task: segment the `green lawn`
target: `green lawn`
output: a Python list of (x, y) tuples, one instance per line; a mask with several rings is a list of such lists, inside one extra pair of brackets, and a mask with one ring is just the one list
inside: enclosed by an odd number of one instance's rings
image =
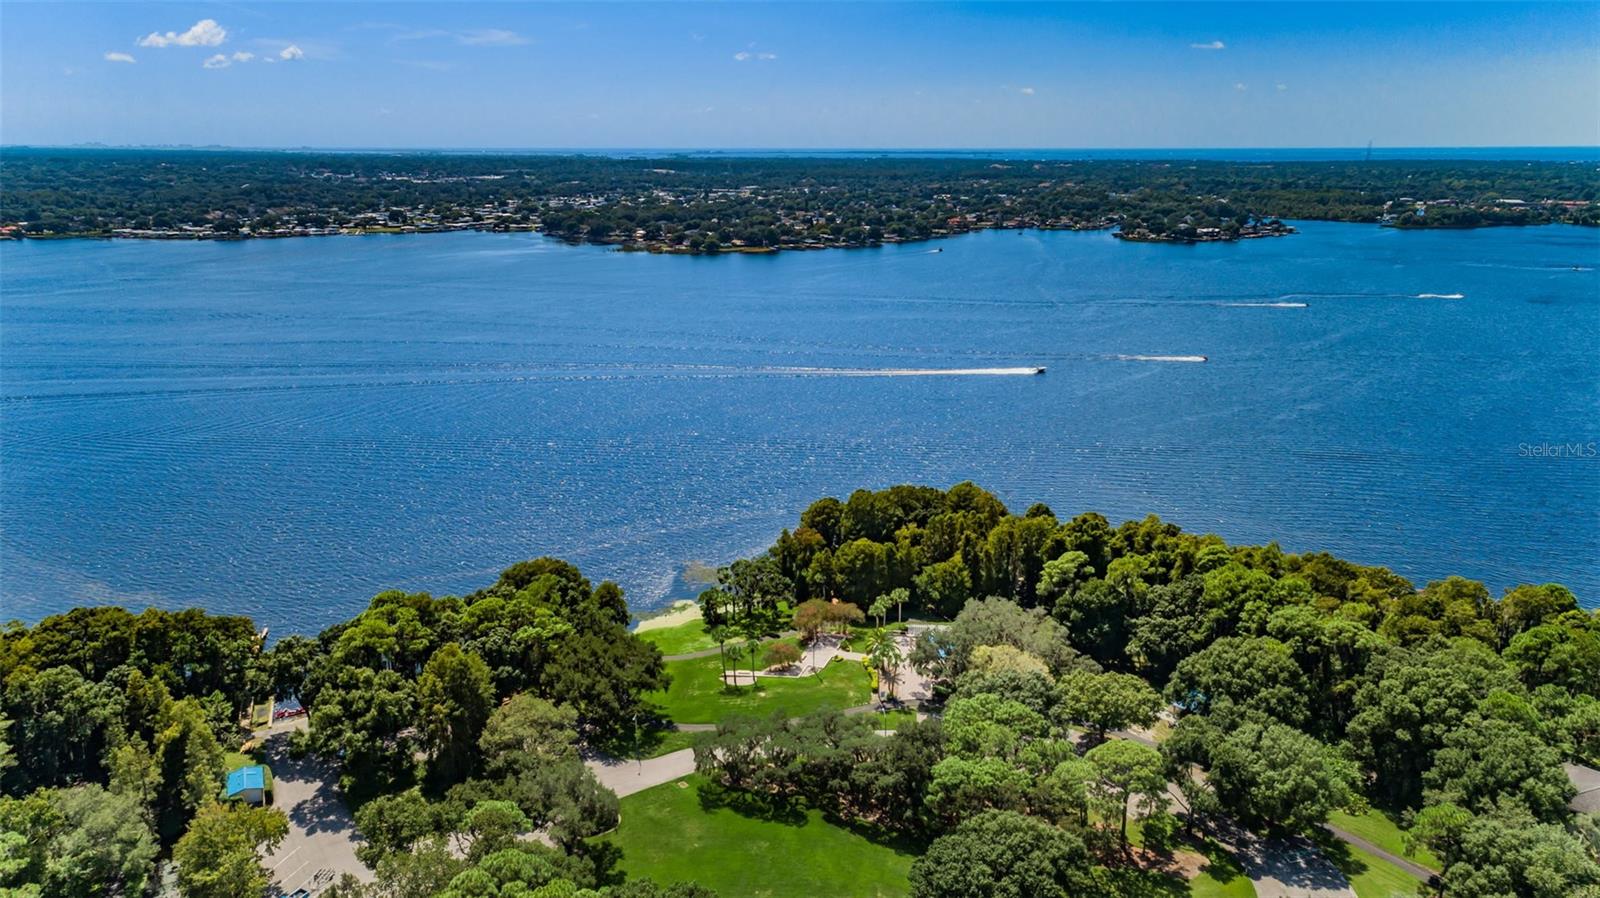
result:
[(726, 896), (745, 898), (902, 898), (908, 891), (907, 874), (919, 846), (875, 841), (860, 832), (825, 821), (820, 812), (800, 807), (771, 808), (737, 793), (726, 793), (696, 775), (622, 798), (620, 826), (600, 839), (622, 848), (620, 867), (630, 876), (645, 876), (663, 884), (693, 880)]
[(897, 731), (903, 727), (909, 726), (916, 721), (916, 712), (909, 709), (898, 709), (890, 711), (876, 712), (870, 715), (875, 722), (875, 729), (882, 730), (892, 730)]
[(1406, 858), (1436, 871), (1442, 868), (1441, 862), (1423, 847), (1419, 845), (1413, 855), (1406, 852), (1402, 830), (1394, 819), (1378, 809), (1370, 809), (1359, 816), (1341, 812), (1334, 812), (1329, 815), (1328, 822), (1365, 840), (1394, 855)]
[(1323, 831), (1313, 836), (1324, 854), (1349, 880), (1358, 898), (1416, 898), (1419, 881), (1404, 871), (1388, 862), (1345, 843)]
[(641, 639), (657, 646), (664, 655), (678, 655), (716, 647), (716, 643), (705, 630), (704, 621), (699, 618), (676, 626), (637, 631), (636, 635)]
[[(225, 771), (230, 773), (238, 768), (262, 763), (256, 758), (242, 752), (224, 752), (225, 765)], [(273, 776), (270, 766), (263, 764), (264, 772), (264, 780), (265, 788), (270, 792), (273, 788)]]
[(1178, 876), (1160, 872), (1127, 868), (1096, 868), (1095, 875), (1097, 894), (1109, 898), (1255, 898), (1254, 886), (1231, 859), (1226, 862), (1234, 866), (1229, 870), (1203, 871), (1194, 879), (1186, 882)]
[(1198, 850), (1208, 858), (1207, 864), (1190, 883), (1190, 894), (1196, 898), (1255, 898), (1256, 893), (1253, 884), (1235, 858), (1214, 842), (1208, 840), (1201, 845), (1185, 844), (1184, 849)]
[(666, 663), (672, 682), (666, 691), (651, 694), (648, 698), (660, 705), (669, 718), (680, 723), (716, 723), (732, 715), (746, 714), (765, 715), (779, 709), (791, 716), (799, 716), (826, 708), (841, 709), (865, 704), (871, 700), (868, 673), (860, 663), (838, 660), (816, 675), (796, 678), (759, 677), (755, 686), (726, 687), (721, 678), (721, 660), (714, 656)]
[(619, 739), (594, 746), (600, 750), (614, 757), (626, 759), (653, 758), (680, 750), (693, 747), (698, 737), (703, 734), (667, 729), (643, 731), (636, 739)]
[[(1142, 894), (1157, 895), (1187, 895), (1199, 898), (1255, 898), (1255, 891), (1241, 864), (1226, 850), (1209, 838), (1188, 839), (1180, 837), (1175, 846), (1178, 851), (1198, 853), (1206, 857), (1207, 861), (1194, 878), (1185, 883), (1171, 876), (1153, 871), (1120, 871), (1109, 880), (1112, 888), (1122, 890), (1113, 894), (1133, 896)], [(1132, 823), (1129, 830), (1130, 844), (1140, 847), (1146, 847), (1143, 823)], [(1157, 877), (1173, 882), (1160, 882)]]

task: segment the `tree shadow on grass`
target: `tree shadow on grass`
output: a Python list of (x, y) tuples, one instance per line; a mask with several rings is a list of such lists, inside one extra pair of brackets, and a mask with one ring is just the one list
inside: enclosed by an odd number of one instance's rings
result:
[(1096, 894), (1109, 898), (1185, 898), (1191, 894), (1191, 888), (1186, 880), (1168, 873), (1130, 868), (1098, 868), (1094, 874)]
[(1333, 866), (1339, 870), (1347, 879), (1352, 880), (1368, 871), (1369, 865), (1354, 854), (1350, 846), (1319, 827), (1316, 827), (1310, 837), (1317, 847)]
[(921, 856), (926, 850), (930, 841), (911, 834), (859, 820), (846, 820), (830, 812), (824, 812), (824, 819), (831, 824), (861, 837), (877, 845), (888, 848), (902, 856)]
[(726, 809), (749, 818), (791, 826), (800, 826), (806, 824), (807, 816), (803, 804), (798, 800), (780, 796), (763, 795), (729, 788), (713, 783), (702, 783), (697, 790), (697, 798), (703, 811), (709, 812)]
[(1199, 871), (1225, 885), (1236, 878), (1245, 877), (1245, 870), (1235, 857), (1216, 843), (1209, 840), (1190, 840), (1183, 843), (1185, 847), (1202, 854), (1208, 861)]

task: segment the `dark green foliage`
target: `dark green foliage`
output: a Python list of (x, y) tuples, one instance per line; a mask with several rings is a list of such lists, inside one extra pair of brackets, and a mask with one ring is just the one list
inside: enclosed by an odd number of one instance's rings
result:
[(1423, 773), (1432, 766), (1435, 753), (1443, 746), (1447, 735), (1459, 728), (1483, 698), (1495, 689), (1511, 688), (1515, 682), (1498, 656), (1482, 644), (1472, 640), (1458, 640), (1452, 644), (1434, 643), (1420, 650), (1390, 652), (1374, 661), (1366, 682), (1355, 695), (1355, 712), (1346, 731), (1356, 756), (1374, 775), (1379, 798), (1399, 804), (1413, 804), (1421, 797)]
[(1169, 699), (1190, 711), (1203, 714), (1224, 707), (1255, 711), (1296, 726), (1303, 725), (1309, 716), (1308, 686), (1303, 673), (1284, 644), (1270, 638), (1226, 637), (1180, 662), (1166, 690)]
[(1360, 775), (1354, 763), (1340, 756), (1337, 751), (1293, 727), (1268, 720), (1240, 722), (1240, 718), (1224, 716), (1214, 721), (1198, 715), (1186, 718), (1163, 749), (1170, 763), (1179, 766), (1194, 763), (1205, 767), (1219, 809), (1246, 824), (1281, 832), (1302, 833), (1325, 820), (1329, 812), (1349, 805), (1358, 793)]
[(26, 895), (25, 884), (36, 884), (46, 897), (85, 898), (113, 893), (140, 895), (153, 882), (158, 845), (142, 810), (132, 798), (111, 794), (95, 784), (37, 791), (25, 799), (0, 799), (0, 893)]
[(696, 769), (723, 785), (779, 802), (797, 800), (847, 816), (862, 818), (893, 829), (917, 830), (927, 822), (921, 806), (943, 748), (941, 728), (937, 721), (907, 726), (888, 738), (875, 735), (870, 718), (827, 712), (792, 721), (779, 713), (767, 718), (736, 718), (721, 722), (715, 732), (695, 746)]
[(666, 684), (660, 650), (627, 632), (628, 614), (620, 590), (607, 581), (594, 588), (575, 566), (557, 559), (543, 558), (512, 565), (492, 586), (464, 598), (434, 598), (425, 594), (382, 593), (354, 620), (326, 631), (317, 641), (323, 646), (304, 682), (302, 698), (311, 705), (312, 746), (343, 765), (345, 788), (370, 795), (409, 787), (416, 772), (412, 757), (418, 749), (426, 751), (430, 787), (440, 790), (479, 771), (478, 740), (494, 708), (504, 699), (520, 692), (567, 708), (583, 731), (598, 738), (621, 734), (654, 718), (641, 696)]
[(1566, 806), (1574, 791), (1561, 766), (1561, 754), (1525, 726), (1508, 720), (1482, 717), (1473, 713), (1458, 728), (1447, 734), (1430, 770), (1423, 776), (1429, 802), (1448, 802), (1475, 812), (1485, 812), (1514, 805), (1542, 821), (1557, 822), (1566, 815)]
[(1009, 811), (989, 811), (963, 822), (954, 831), (935, 840), (910, 869), (912, 898), (1064, 898), (1091, 894), (1087, 853), (1079, 837), (1038, 819)]
[(457, 643), (448, 643), (433, 653), (417, 683), (418, 722), (428, 756), (431, 777), (436, 784), (454, 783), (464, 779), (478, 764), (477, 742), (492, 712), (494, 695), (487, 666), (476, 654), (462, 651)]
[(1417, 815), (1412, 835), (1444, 862), (1443, 882), (1445, 895), (1455, 898), (1591, 898), (1600, 894), (1600, 864), (1584, 849), (1583, 844), (1559, 825), (1543, 824), (1514, 809), (1502, 809), (1478, 817), (1450, 803), (1431, 806)]

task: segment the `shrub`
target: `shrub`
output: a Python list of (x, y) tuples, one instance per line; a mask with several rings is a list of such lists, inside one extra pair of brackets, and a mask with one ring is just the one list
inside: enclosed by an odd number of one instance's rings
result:
[(795, 644), (785, 641), (778, 641), (768, 647), (765, 653), (765, 661), (768, 667), (779, 668), (788, 668), (799, 662), (802, 656), (801, 650)]

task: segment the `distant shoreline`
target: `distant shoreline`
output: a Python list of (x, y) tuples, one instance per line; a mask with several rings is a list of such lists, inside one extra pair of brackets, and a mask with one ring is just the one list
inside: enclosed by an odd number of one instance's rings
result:
[(1562, 222), (1600, 226), (1597, 173), (1588, 162), (1519, 162), (1384, 160), (1299, 161), (1057, 157), (1024, 159), (979, 155), (679, 155), (657, 156), (369, 154), (170, 150), (14, 150), (4, 153), (7, 189), (0, 197), (0, 237), (28, 239), (92, 237), (171, 240), (268, 238), (471, 230), (541, 232), (565, 241), (683, 255), (750, 254), (910, 243), (983, 230), (1108, 230), (1124, 240), (1184, 244), (1287, 235), (1286, 220), (1388, 223), (1400, 228), (1465, 228)]

